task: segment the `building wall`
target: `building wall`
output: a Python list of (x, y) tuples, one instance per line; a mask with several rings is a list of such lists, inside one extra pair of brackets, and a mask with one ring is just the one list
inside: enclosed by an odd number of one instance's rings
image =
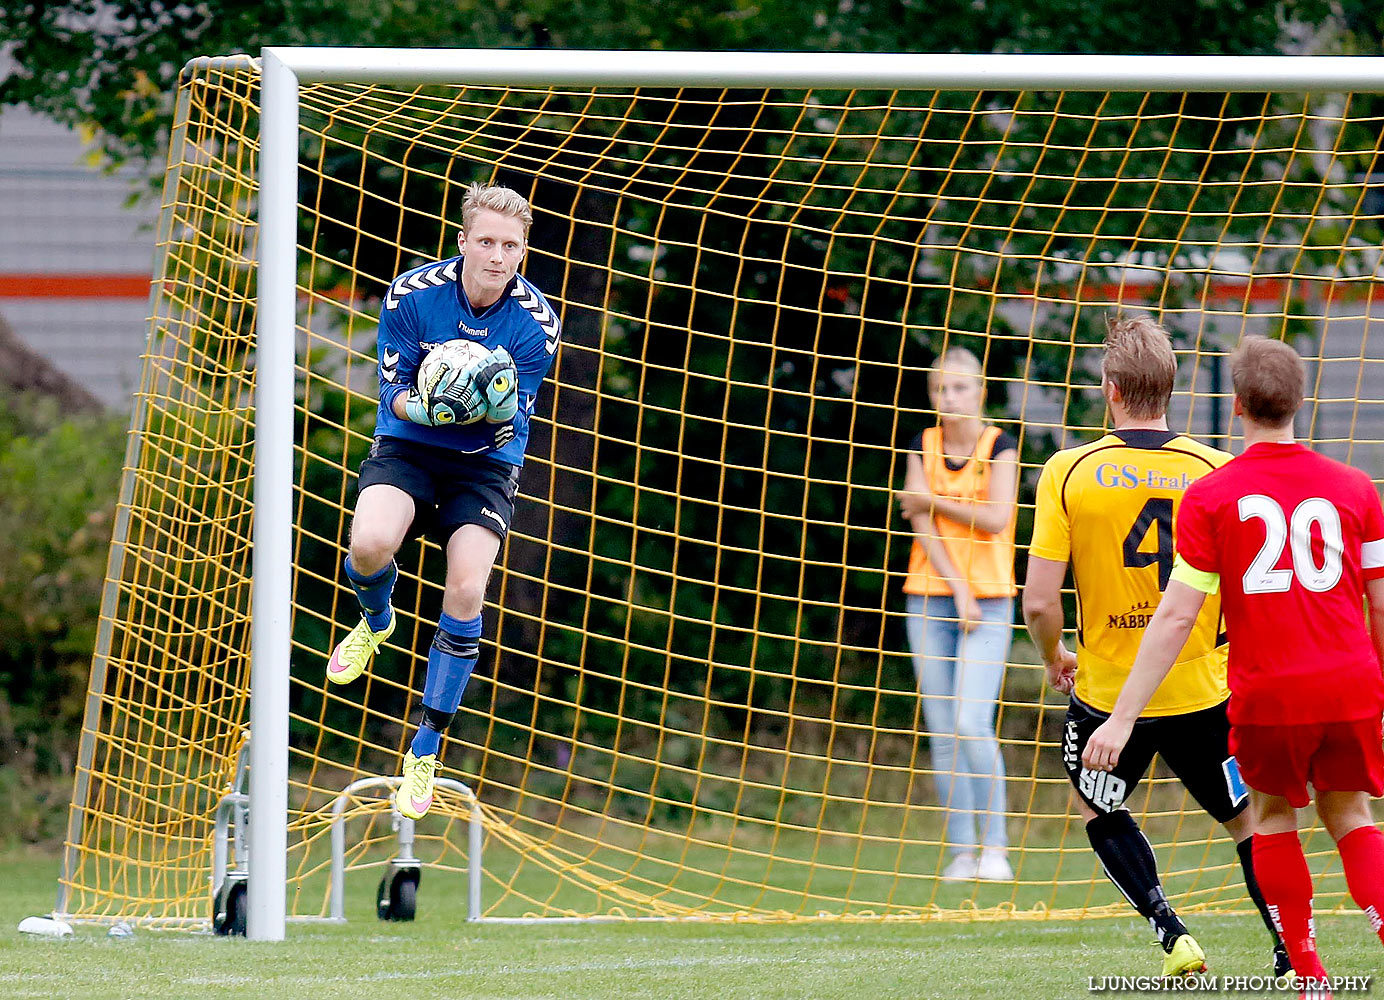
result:
[(138, 175), (129, 170), (107, 173), (85, 162), (81, 140), (74, 131), (20, 107), (0, 111), (0, 313), (24, 342), (82, 383), (111, 409), (127, 409), (138, 384), (150, 310), (148, 290), (153, 263), (157, 204), (151, 197), (129, 208), (125, 204), (135, 191)]
[[(1323, 453), (1361, 468), (1378, 480), (1384, 480), (1384, 296), (1377, 295), (1370, 302), (1359, 297), (1340, 301), (1331, 307), (1311, 338), (1303, 337), (1294, 343), (1307, 364), (1307, 402), (1299, 413), (1295, 426), (1298, 437)], [(1205, 352), (1194, 366), (1183, 353), (1168, 418), (1170, 427), (1236, 453), (1242, 448), (1236, 423), (1232, 431), (1232, 390), (1228, 358)], [(1050, 433), (1059, 447), (1071, 447), (1092, 439), (1093, 429), (1063, 427), (1063, 389), (1031, 384), (1008, 387), (1005, 417), (1034, 431)], [(1281, 322), (1277, 318), (1247, 319), (1221, 315), (1207, 317), (1200, 336), (1204, 352), (1214, 343), (1223, 352), (1233, 348), (1242, 334), (1275, 334)], [(1084, 359), (1084, 371), (1073, 380), (1091, 400), (1099, 400), (1094, 345)], [(1003, 309), (1005, 317), (1019, 330), (1034, 326), (1033, 308), (1012, 305)], [(1170, 324), (1183, 331), (1196, 326), (1184, 315)], [(1087, 316), (1087, 322), (1100, 323), (1098, 316)], [(1212, 370), (1219, 367), (1219, 387)], [(1321, 304), (1307, 307), (1315, 312)]]

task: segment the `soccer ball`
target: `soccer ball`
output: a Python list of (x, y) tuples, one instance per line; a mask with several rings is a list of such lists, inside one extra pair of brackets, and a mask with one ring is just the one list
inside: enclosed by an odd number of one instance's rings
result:
[(449, 368), (455, 372), (462, 372), (489, 356), (489, 350), (477, 342), (458, 339), (445, 342), (431, 349), (420, 364), (417, 376), (417, 387), (424, 398), (430, 398)]
[(486, 396), (475, 382), (476, 375), (482, 370), (490, 352), (478, 343), (462, 340), (452, 340), (433, 348), (420, 365), (417, 377), (418, 392), (430, 410), (432, 426), (475, 423), (485, 415), (487, 404)]

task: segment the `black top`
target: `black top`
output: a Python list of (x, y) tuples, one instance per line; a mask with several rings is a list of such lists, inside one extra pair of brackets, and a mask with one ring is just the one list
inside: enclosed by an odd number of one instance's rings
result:
[[(989, 455), (973, 455), (972, 458), (989, 459), (1008, 450), (1018, 450), (1018, 440), (1008, 432), (1002, 431), (995, 439)], [(971, 458), (956, 459), (944, 456), (945, 465), (951, 472), (960, 471)], [(916, 452), (922, 452), (922, 432), (914, 437), (911, 448)]]

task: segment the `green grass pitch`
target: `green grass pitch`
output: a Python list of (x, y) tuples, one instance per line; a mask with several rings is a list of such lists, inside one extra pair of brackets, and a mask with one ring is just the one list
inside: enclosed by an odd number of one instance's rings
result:
[[(74, 937), (61, 940), (29, 938), (15, 929), (22, 916), (50, 911), (59, 861), (51, 854), (12, 852), (0, 856), (0, 996), (17, 1000), (94, 1000), (236, 998), (419, 1000), (423, 998), (763, 998), (827, 998), (1076, 997), (1092, 995), (1090, 977), (1151, 975), (1159, 969), (1159, 954), (1148, 929), (1137, 917), (1085, 921), (718, 923), (649, 923), (474, 925), (464, 921), (464, 899), (451, 885), (424, 875), (417, 922), (381, 924), (373, 914), (374, 877), (360, 872), (348, 880), (347, 925), (290, 924), (284, 943), (264, 943), (214, 937), (208, 933), (138, 930), (131, 939), (108, 939), (104, 927), (79, 926)], [(1192, 915), (1188, 921), (1209, 955), (1212, 974), (1250, 976), (1267, 972), (1267, 939), (1257, 917)], [(1318, 918), (1323, 957), (1334, 975), (1372, 975), (1380, 968), (1381, 948), (1360, 913)], [(1278, 997), (1296, 995), (1267, 990), (1232, 995)]]

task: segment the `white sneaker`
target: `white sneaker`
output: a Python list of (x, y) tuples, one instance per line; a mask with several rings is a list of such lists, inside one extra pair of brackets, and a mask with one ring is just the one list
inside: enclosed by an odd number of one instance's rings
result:
[(971, 881), (977, 879), (979, 860), (974, 853), (963, 852), (955, 855), (939, 877), (944, 881)]
[(1014, 874), (1007, 856), (1007, 850), (1000, 848), (991, 848), (982, 850), (977, 864), (975, 877), (983, 881), (1007, 882), (1014, 880)]

